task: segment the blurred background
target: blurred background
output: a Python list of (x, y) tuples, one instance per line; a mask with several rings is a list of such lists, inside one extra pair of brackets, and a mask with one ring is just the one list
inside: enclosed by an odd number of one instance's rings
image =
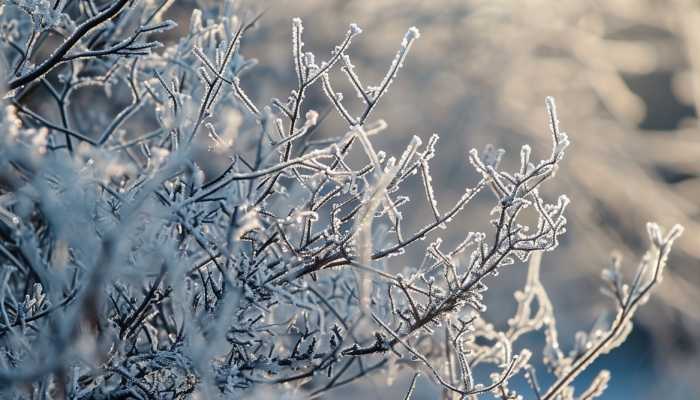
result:
[[(259, 59), (260, 64), (241, 79), (252, 98), (263, 104), (273, 97), (284, 98), (294, 84), (290, 45), (291, 17), (304, 19), (306, 47), (321, 57), (343, 38), (349, 23), (356, 22), (365, 30), (349, 52), (364, 82), (380, 82), (407, 28), (416, 25), (422, 33), (393, 87), (373, 116), (387, 120), (389, 128), (377, 141), (376, 147), (398, 153), (414, 134), (426, 138), (435, 131), (442, 137), (432, 167), (436, 189), (443, 208), (455, 201), (465, 186), (476, 182), (464, 155), (468, 149), (492, 143), (507, 150), (506, 163), (518, 163), (520, 146), (529, 142), (540, 155), (550, 151), (550, 136), (545, 116), (544, 97), (550, 95), (557, 99), (560, 121), (573, 144), (556, 179), (541, 191), (549, 199), (563, 192), (571, 197), (568, 232), (560, 248), (544, 257), (543, 280), (555, 305), (563, 346), (570, 348), (576, 330), (588, 330), (599, 314), (612, 305), (599, 293), (600, 273), (614, 250), (623, 254), (630, 274), (646, 248), (645, 222), (656, 221), (667, 227), (682, 222), (687, 231), (675, 248), (662, 286), (638, 315), (634, 333), (621, 348), (598, 361), (582, 380), (584, 386), (599, 368), (612, 369), (613, 379), (604, 399), (700, 399), (700, 226), (698, 222), (700, 202), (700, 131), (697, 118), (700, 105), (700, 2), (691, 0), (519, 1), (431, 0), (254, 0), (238, 2), (242, 10), (265, 11), (256, 29), (243, 38), (243, 55)], [(492, 282), (486, 300), (495, 323), (503, 323), (516, 307), (511, 292), (524, 283), (525, 266), (517, 265)], [(336, 392), (337, 397), (393, 398), (406, 389), (407, 377), (388, 389), (380, 380)], [(458, 228), (444, 233), (449, 241), (461, 239), (465, 230), (485, 229), (490, 198), (465, 212)], [(192, 7), (207, 1), (184, 1), (170, 9), (171, 18), (188, 18)], [(332, 136), (343, 132), (341, 122), (333, 113), (322, 125), (321, 134)], [(429, 217), (429, 210), (418, 202), (412, 203), (411, 222), (420, 227)], [(330, 106), (321, 93), (313, 92), (308, 104), (321, 111)], [(417, 398), (433, 398), (435, 393), (426, 379), (420, 379)], [(338, 75), (336, 90), (353, 93)]]

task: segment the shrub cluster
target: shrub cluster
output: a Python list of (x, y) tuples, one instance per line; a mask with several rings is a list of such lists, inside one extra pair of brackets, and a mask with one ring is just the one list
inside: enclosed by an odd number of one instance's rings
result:
[[(311, 398), (374, 374), (393, 378), (402, 368), (415, 371), (407, 399), (421, 370), (443, 388), (445, 398), (476, 398), (485, 393), (499, 398), (592, 399), (603, 393), (610, 375), (604, 370), (583, 393), (575, 394), (572, 383), (597, 357), (617, 347), (630, 331), (634, 313), (660, 279), (672, 243), (683, 230), (678, 225), (665, 234), (654, 224), (647, 225), (651, 244), (630, 284), (624, 281), (617, 258), (604, 273), (605, 291), (614, 300), (615, 316), (576, 336), (576, 347), (567, 353), (559, 347), (552, 304), (540, 282), (540, 256), (556, 247), (566, 225), (567, 196), (547, 202), (537, 189), (556, 174), (570, 140), (560, 129), (553, 99), (546, 100), (552, 147), (547, 158), (535, 160), (528, 145), (521, 147), (519, 168), (509, 172), (499, 165), (505, 151), (491, 147), (468, 152), (467, 160), (480, 176), (453, 205), (438, 204), (429, 168), (437, 153), (438, 136), (413, 137), (399, 156), (376, 150), (372, 139), (387, 128), (385, 121), (372, 119), (377, 104), (382, 101), (420, 35), (416, 27), (408, 29), (383, 79), (374, 85), (363, 82), (347, 54), (352, 41), (363, 31), (354, 23), (326, 57), (304, 50), (302, 20), (292, 20), (291, 53), (297, 79), (294, 90), (264, 106), (246, 94), (245, 71), (255, 63), (240, 54), (240, 42), (259, 18), (241, 18), (232, 1), (192, 14), (189, 27), (178, 41), (164, 46), (153, 38), (177, 25), (163, 17), (173, 1), (7, 0), (2, 7), (0, 26), (3, 97), (0, 143), (0, 389), (3, 398), (140, 399), (237, 398), (267, 387), (289, 389)], [(518, 262), (530, 262), (526, 286), (515, 294), (518, 309), (503, 331), (484, 319), (486, 281)], [(439, 235), (479, 195), (492, 200), (490, 232), (464, 232), (462, 243), (444, 247)], [(348, 129), (333, 136), (317, 134), (326, 115), (304, 105), (307, 91), (318, 84)], [(409, 203), (409, 182), (419, 182), (432, 216), (420, 230), (407, 229), (401, 224)], [(520, 337), (538, 330), (545, 336), (544, 363), (553, 377), (545, 388), (539, 384), (532, 350), (517, 344)], [(359, 98), (352, 106), (333, 87), (330, 71), (340, 69)], [(223, 169), (201, 167), (203, 143), (211, 155), (227, 161)], [(518, 394), (508, 383), (518, 375), (527, 379), (530, 391)], [(422, 253), (422, 259), (406, 260), (405, 251)]]

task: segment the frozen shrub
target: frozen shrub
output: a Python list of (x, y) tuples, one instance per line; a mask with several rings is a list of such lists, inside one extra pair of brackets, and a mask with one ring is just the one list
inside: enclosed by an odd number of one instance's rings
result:
[[(124, 398), (157, 399), (243, 397), (259, 390), (296, 390), (302, 396), (318, 397), (338, 387), (376, 374), (392, 378), (400, 368), (416, 371), (408, 397), (421, 370), (442, 387), (445, 398), (476, 398), (483, 394), (499, 398), (588, 399), (601, 395), (610, 376), (603, 371), (585, 392), (575, 395), (571, 382), (600, 355), (617, 347), (630, 331), (634, 313), (660, 279), (672, 242), (682, 231), (677, 225), (665, 235), (657, 225), (649, 224), (650, 248), (631, 283), (624, 283), (617, 258), (603, 276), (616, 307), (616, 317), (576, 336), (577, 347), (567, 354), (559, 347), (552, 305), (539, 279), (540, 254), (554, 249), (565, 230), (566, 195), (548, 203), (539, 193), (540, 185), (554, 176), (570, 141), (560, 129), (553, 99), (546, 100), (553, 147), (545, 159), (534, 160), (529, 145), (521, 147), (519, 168), (509, 172), (499, 166), (505, 151), (491, 147), (466, 154), (479, 179), (451, 206), (440, 205), (436, 199), (429, 168), (437, 153), (438, 137), (414, 138), (396, 158), (374, 148), (373, 140), (388, 124), (371, 118), (420, 34), (416, 28), (408, 29), (383, 79), (373, 86), (362, 82), (347, 53), (361, 29), (353, 23), (327, 57), (304, 50), (302, 20), (292, 20), (292, 58), (297, 78), (295, 90), (263, 107), (246, 93), (244, 71), (253, 64), (239, 53), (240, 41), (258, 18), (240, 19), (232, 2), (192, 14), (189, 27), (178, 42), (163, 47), (152, 37), (177, 25), (161, 17), (174, 2), (6, 1), (0, 20), (5, 91), (0, 140), (0, 387), (4, 398)], [(527, 285), (514, 295), (519, 309), (503, 331), (484, 320), (486, 281), (511, 264), (530, 261)], [(438, 236), (477, 195), (494, 199), (489, 232), (464, 232), (464, 241), (446, 249)], [(333, 137), (317, 137), (325, 115), (304, 105), (307, 90), (318, 84), (349, 128)], [(414, 232), (401, 224), (410, 199), (405, 188), (410, 180), (420, 181), (433, 218)], [(540, 330), (546, 338), (543, 361), (555, 378), (547, 388), (538, 384), (532, 350), (518, 345), (520, 336)], [(358, 110), (334, 90), (330, 72), (336, 67), (344, 73), (362, 104)], [(531, 391), (519, 395), (508, 384), (516, 376), (526, 377)], [(402, 253), (418, 249), (423, 256), (398, 272)], [(199, 167), (219, 155), (228, 163), (223, 169)], [(209, 146), (208, 158), (196, 152), (202, 145)]]

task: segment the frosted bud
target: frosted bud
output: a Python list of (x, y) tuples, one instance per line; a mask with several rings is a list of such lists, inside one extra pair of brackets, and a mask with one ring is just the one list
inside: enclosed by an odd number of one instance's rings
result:
[(355, 23), (351, 23), (350, 26), (350, 34), (354, 36), (362, 33), (362, 29)]
[(198, 9), (196, 9), (192, 11), (192, 12), (190, 20), (190, 31), (193, 32), (198, 32), (202, 30), (202, 11)]
[(410, 41), (410, 40), (414, 40), (419, 38), (420, 36), (420, 32), (418, 28), (414, 26), (410, 27), (405, 36), (406, 39)]
[(314, 126), (317, 124), (319, 115), (315, 110), (311, 110), (306, 113), (305, 117), (307, 121), (310, 126)]

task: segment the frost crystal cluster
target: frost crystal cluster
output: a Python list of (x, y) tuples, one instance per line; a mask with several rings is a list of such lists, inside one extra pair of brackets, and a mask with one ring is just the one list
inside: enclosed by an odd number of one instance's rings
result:
[[(559, 347), (552, 305), (539, 279), (540, 256), (556, 247), (566, 225), (566, 195), (548, 203), (537, 189), (554, 176), (570, 141), (560, 129), (553, 99), (545, 100), (552, 145), (546, 159), (535, 159), (528, 145), (521, 147), (519, 168), (509, 172), (499, 166), (505, 151), (491, 147), (466, 154), (478, 177), (454, 204), (439, 204), (429, 171), (438, 151), (438, 136), (410, 139), (403, 152), (394, 156), (375, 149), (375, 139), (388, 125), (372, 113), (400, 72), (420, 31), (409, 28), (383, 78), (378, 83), (364, 83), (349, 56), (349, 47), (363, 30), (353, 23), (328, 54), (315, 54), (304, 49), (302, 20), (291, 23), (291, 60), (297, 77), (294, 89), (267, 104), (246, 93), (257, 84), (244, 74), (255, 62), (241, 55), (240, 42), (259, 17), (244, 18), (232, 1), (194, 12), (186, 29), (162, 18), (175, 1), (4, 0), (0, 17), (2, 103), (0, 143), (0, 397), (8, 399), (132, 399), (240, 398), (257, 393), (290, 393), (312, 398), (377, 374), (391, 380), (404, 369), (415, 374), (406, 398), (411, 397), (419, 371), (441, 387), (445, 398), (481, 398), (592, 399), (604, 391), (610, 375), (603, 371), (584, 392), (575, 393), (571, 382), (600, 355), (617, 347), (631, 330), (633, 314), (661, 278), (667, 256), (680, 226), (664, 234), (654, 223), (648, 226), (651, 245), (631, 283), (624, 283), (617, 258), (605, 273), (606, 291), (616, 303), (616, 317), (576, 336), (576, 349), (566, 353)], [(525, 289), (514, 294), (519, 308), (502, 331), (484, 319), (486, 283), (508, 265), (530, 261)], [(464, 241), (448, 248), (438, 236), (442, 229), (461, 230), (453, 221), (478, 195), (493, 200), (490, 231), (461, 232)], [(417, 184), (431, 213), (423, 228), (407, 229), (402, 221), (409, 204), (407, 186)], [(518, 344), (519, 338), (537, 330), (545, 336), (544, 364), (553, 377), (545, 387), (538, 382), (533, 351)], [(320, 135), (322, 123), (333, 108), (348, 125), (344, 131)], [(324, 92), (331, 106), (322, 113), (304, 103), (311, 88)], [(333, 88), (334, 71), (344, 75), (358, 98), (354, 103)], [(508, 385), (516, 376), (529, 382), (520, 394)], [(156, 41), (178, 30), (183, 36), (166, 46)], [(423, 254), (417, 261), (401, 257), (406, 252)]]

